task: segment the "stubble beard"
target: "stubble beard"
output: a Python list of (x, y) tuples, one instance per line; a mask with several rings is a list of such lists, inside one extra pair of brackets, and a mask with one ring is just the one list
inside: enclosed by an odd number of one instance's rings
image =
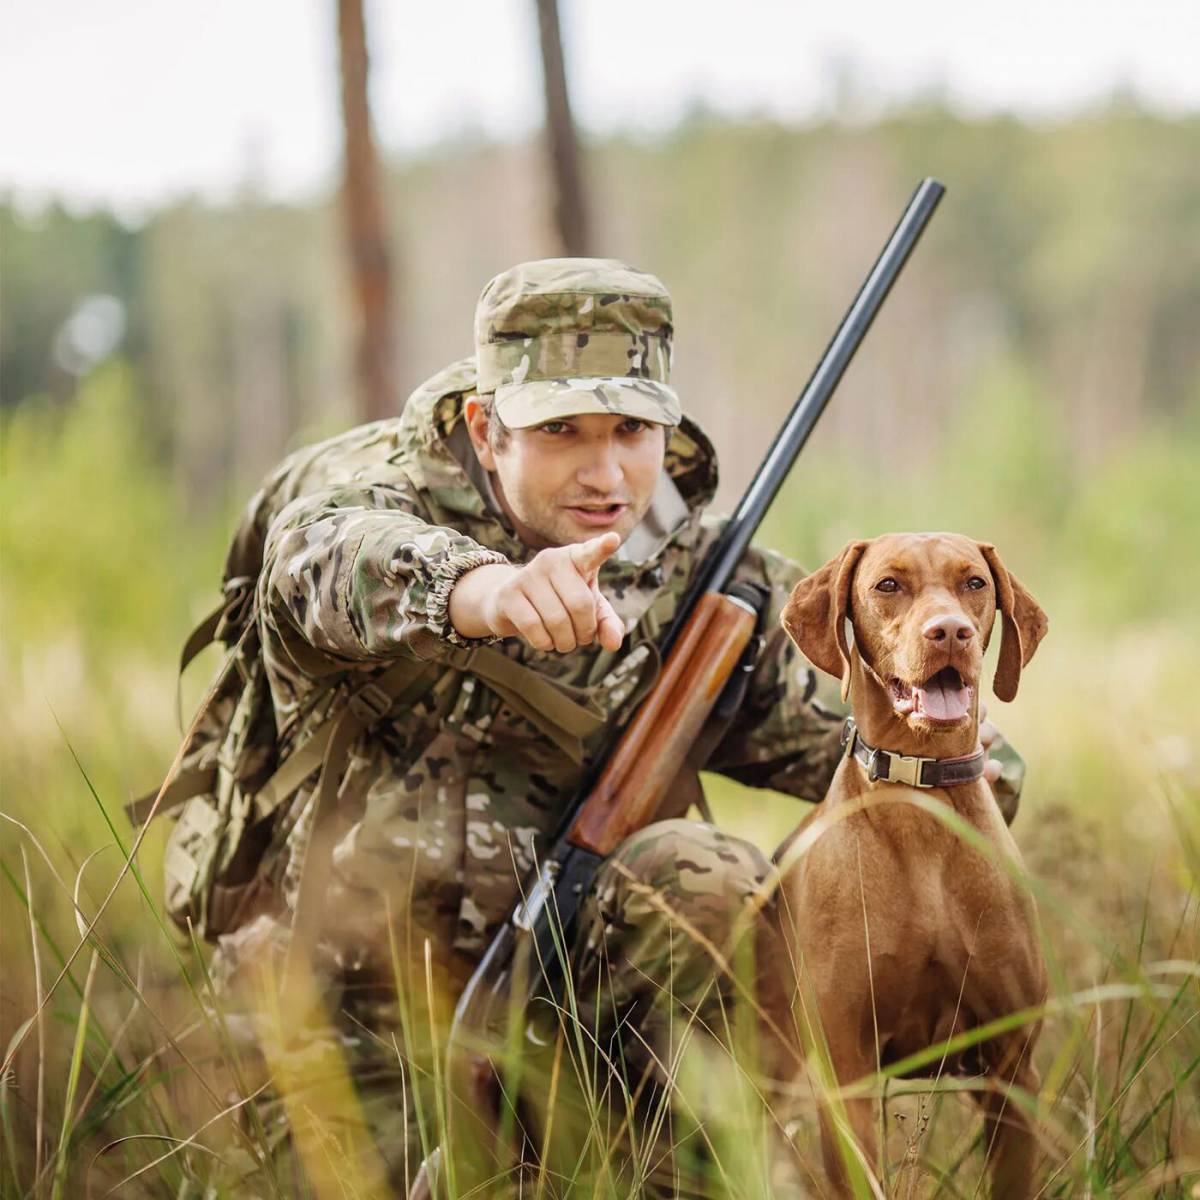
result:
[(649, 496), (640, 505), (630, 500), (630, 505), (615, 523), (607, 528), (586, 528), (575, 524), (558, 501), (535, 500), (520, 492), (512, 498), (504, 490), (498, 475), (492, 475), (493, 488), (504, 511), (522, 542), (535, 552), (542, 549), (586, 542), (610, 532), (617, 532), (623, 544), (645, 515), (650, 503)]

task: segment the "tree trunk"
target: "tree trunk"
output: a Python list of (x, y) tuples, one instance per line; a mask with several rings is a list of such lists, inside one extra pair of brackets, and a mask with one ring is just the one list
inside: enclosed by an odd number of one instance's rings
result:
[(342, 198), (358, 324), (356, 355), (356, 380), (360, 414), (368, 421), (396, 415), (400, 409), (395, 380), (396, 330), (392, 296), (391, 264), (386, 233), (381, 175), (370, 117), (368, 90), (368, 60), (362, 0), (337, 0), (344, 144), (344, 167)]
[(546, 108), (546, 132), (554, 190), (554, 215), (561, 251), (566, 256), (588, 255), (589, 233), (577, 135), (571, 112), (567, 87), (557, 0), (536, 0)]

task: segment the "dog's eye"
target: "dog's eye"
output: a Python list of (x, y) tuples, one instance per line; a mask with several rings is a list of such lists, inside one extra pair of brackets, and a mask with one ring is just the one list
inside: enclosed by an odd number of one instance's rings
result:
[(978, 576), (972, 576), (967, 581), (967, 587), (972, 590), (979, 590), (987, 587), (987, 583), (983, 578)]
[(885, 593), (895, 593), (899, 588), (897, 581), (891, 577), (886, 577), (875, 584), (875, 590)]

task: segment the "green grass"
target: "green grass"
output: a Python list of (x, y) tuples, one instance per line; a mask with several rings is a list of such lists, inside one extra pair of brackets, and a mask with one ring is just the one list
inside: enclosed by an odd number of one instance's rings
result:
[[(0, 1051), (0, 1196), (175, 1196), (203, 1184), (218, 1161), (258, 1171), (263, 1196), (300, 1195), (291, 1160), (270, 1154), (276, 1111), (252, 1102), (267, 1079), (263, 1062), (240, 1049), (238, 1013), (223, 1011), (198, 946), (174, 933), (157, 905), (163, 829), (150, 830), (130, 865), (133, 838), (119, 807), (155, 781), (175, 751), (173, 663), (181, 637), (215, 592), (226, 522), (195, 530), (179, 519), (168, 482), (137, 447), (126, 380), (114, 371), (93, 377), (69, 420), (23, 411), (3, 426), (3, 789), (0, 801)], [(1193, 466), (1200, 441), (1193, 423), (1149, 434), (1081, 477), (1058, 472), (1054, 439), (1027, 436), (1031, 383), (1009, 373), (978, 398), (1000, 451), (932, 478), (876, 477), (851, 463), (808, 463), (774, 510), (765, 540), (816, 566), (850, 537), (891, 528), (954, 527), (993, 541), (1051, 614), (1051, 629), (1012, 705), (993, 705), (993, 716), (1029, 761), (1029, 784), (1015, 828), (1041, 912), (1052, 986), (1037, 1051), (1040, 1094), (1013, 1098), (1037, 1116), (1045, 1196), (1194, 1196), (1200, 1183), (1200, 726), (1197, 556), (1182, 552), (1200, 524)], [(715, 1196), (764, 1197), (779, 1193), (783, 1134), (764, 1109), (749, 1015), (736, 1005), (711, 1032), (680, 1012), (670, 1057), (671, 1103), (650, 1096), (625, 1061), (608, 1061), (568, 995), (559, 1039), (520, 1067), (527, 1088), (555, 1117), (536, 1131), (546, 1157), (526, 1196), (631, 1196), (668, 1163), (666, 1149)], [(860, 1084), (882, 1095), (886, 1150), (871, 1192), (895, 1197), (980, 1195), (980, 1123), (960, 1080), (898, 1081), (890, 1070)], [(398, 928), (394, 959), (408, 1004), (400, 1015), (407, 1055), (392, 1051), (394, 1105), (413, 1114), (427, 1148), (443, 1140), (449, 1111), (437, 1077), (449, 1000), (418, 947), (407, 947)], [(770, 851), (804, 813), (795, 800), (711, 780), (712, 802), (721, 825)], [(354, 1195), (352, 1130), (306, 1103), (324, 1195)], [(801, 1183), (820, 1188), (813, 1070), (792, 1095), (786, 1130)], [(204, 685), (200, 667), (185, 689), (191, 703)], [(314, 1094), (337, 1094), (318, 1072)], [(464, 1156), (458, 1195), (474, 1168)]]

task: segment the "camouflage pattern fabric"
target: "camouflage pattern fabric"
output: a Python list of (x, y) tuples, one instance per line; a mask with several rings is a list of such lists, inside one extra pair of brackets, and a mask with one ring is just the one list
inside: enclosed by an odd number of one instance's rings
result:
[[(418, 1118), (433, 1075), (427, 1040), (408, 1038), (405, 1029), (444, 1028), (466, 978), (519, 896), (520, 882), (546, 847), (583, 770), (474, 677), (448, 668), (421, 701), (389, 716), (355, 744), (337, 790), (332, 875), (313, 966), (364, 1111), (397, 1192), (437, 1135)], [(530, 557), (478, 480), (461, 410), (477, 384), (473, 359), (446, 368), (414, 393), (400, 418), (365, 426), (295, 454), (275, 471), (252, 500), (231, 557), (231, 568), (261, 556), (255, 629), (282, 758), (325, 720), (339, 697), (402, 661), (438, 664), (468, 644), (447, 621), (448, 595), (461, 574), (484, 562), (525, 562)], [(605, 869), (586, 908), (576, 953), (581, 972), (605, 989), (585, 1002), (599, 1038), (621, 1025), (632, 1064), (661, 1038), (676, 1004), (708, 1021), (729, 997), (713, 966), (713, 947), (723, 953), (767, 867), (760, 852), (697, 822), (667, 822), (634, 836)], [(656, 665), (652, 645), (672, 619), (702, 554), (721, 527), (703, 514), (717, 486), (716, 458), (704, 432), (684, 417), (669, 439), (664, 469), (681, 501), (679, 518), (649, 540), (632, 538), (602, 569), (599, 582), (628, 632), (618, 652), (591, 645), (567, 654), (541, 653), (513, 638), (495, 648), (559, 685), (610, 722), (621, 720), (637, 702)], [(780, 556), (753, 547), (738, 572), (769, 591), (766, 631), (743, 706), (707, 765), (740, 781), (819, 801), (839, 759), (840, 712), (821, 703), (816, 671), (799, 656), (779, 624), (779, 614), (801, 569)], [(274, 816), (263, 838), (256, 919), (222, 937), (214, 962), (233, 1025), (256, 1042), (253, 1014), (238, 1022), (238, 997), (255, 995), (250, 979), (284, 947), (311, 822), (315, 779), (310, 778)], [(405, 1004), (420, 1002), (434, 1011), (405, 1016)], [(286, 1147), (277, 1111), (269, 1120)]]
[(571, 378), (555, 380), (534, 380), (516, 387), (498, 389), (496, 395), (497, 410), (505, 424), (512, 428), (523, 428), (551, 420), (592, 413), (624, 416), (670, 426), (677, 425), (681, 418), (679, 403), (672, 389), (649, 380), (619, 380), (588, 378)]
[[(279, 734), (281, 757), (327, 715), (340, 687), (356, 687), (401, 658), (436, 662), (466, 643), (447, 622), (448, 594), (461, 574), (484, 562), (525, 562), (531, 555), (476, 488), (451, 444), (472, 379), (469, 361), (450, 368), (414, 394), (400, 419), (363, 427), (287, 462), (252, 503), (251, 526), (266, 524), (258, 599), (258, 633)], [(456, 952), (477, 956), (517, 900), (517, 879), (534, 862), (582, 771), (474, 678), (450, 670), (413, 710), (392, 715), (357, 745), (339, 791), (333, 892), (326, 907), (328, 954), (343, 969), (387, 956), (383, 897), (396, 913), (417, 905), (421, 920), (439, 928)], [(556, 682), (609, 721), (619, 719), (638, 698), (655, 664), (650, 647), (671, 620), (697, 561), (720, 527), (702, 516), (716, 483), (715, 459), (705, 434), (686, 419), (671, 435), (666, 464), (687, 509), (680, 523), (637, 561), (618, 555), (603, 567), (599, 581), (629, 633), (618, 652), (588, 646), (567, 655), (538, 652), (513, 638), (496, 648)], [(777, 619), (799, 568), (768, 551), (749, 551), (740, 573), (769, 589), (768, 636), (742, 711), (711, 761), (713, 770), (815, 801), (823, 794), (838, 756), (838, 715), (820, 706), (814, 670), (797, 658)], [(311, 814), (311, 778), (277, 819), (266, 854), (284, 920), (294, 892)]]
[(680, 424), (681, 412), (678, 397), (669, 384), (673, 330), (671, 299), (660, 280), (615, 260), (562, 258), (523, 263), (494, 278), (483, 290), (475, 313), (475, 334), (479, 392), (494, 393), (497, 412), (508, 427), (523, 428), (554, 418), (590, 413), (613, 413), (673, 426)]
[[(736, 998), (731, 955), (742, 938), (759, 927), (759, 913), (772, 901), (773, 870), (760, 849), (699, 820), (675, 819), (657, 822), (630, 836), (603, 866), (581, 911), (572, 973), (584, 1024), (607, 1033), (609, 1058), (657, 1072), (660, 1063), (672, 1059), (675, 1042), (691, 1020), (705, 1030), (719, 1029)], [(622, 1048), (616, 1044), (621, 1024), (637, 1027), (638, 1037)]]

